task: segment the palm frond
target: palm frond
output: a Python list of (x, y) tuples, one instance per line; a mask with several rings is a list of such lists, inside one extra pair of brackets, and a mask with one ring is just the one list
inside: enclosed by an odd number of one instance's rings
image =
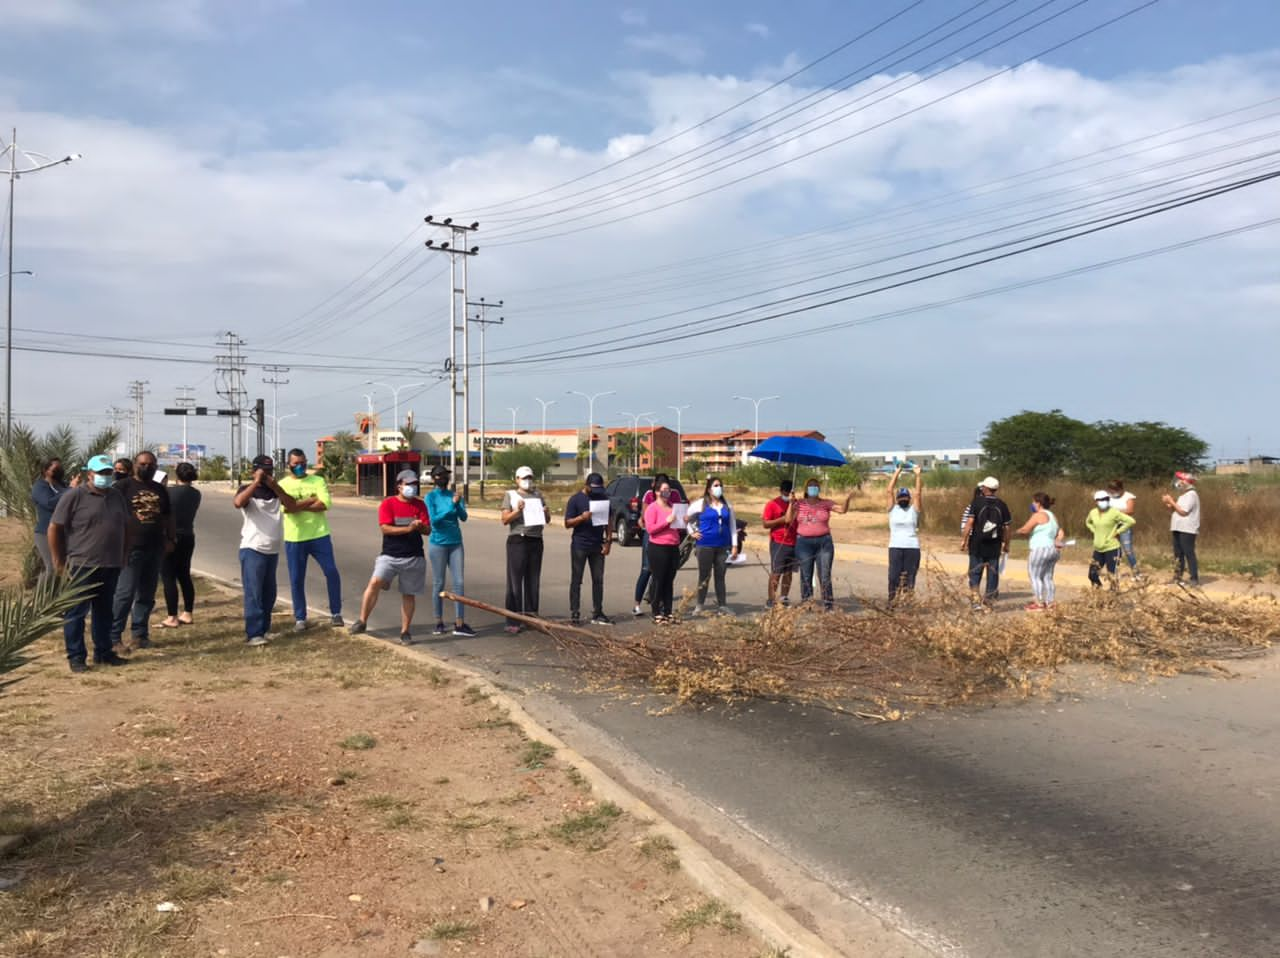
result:
[(94, 584), (85, 581), (82, 576), (59, 576), (47, 578), (33, 589), (12, 590), (0, 595), (0, 674), (7, 673), (30, 661), (23, 651), (40, 637), (61, 625), (63, 615), (93, 590)]

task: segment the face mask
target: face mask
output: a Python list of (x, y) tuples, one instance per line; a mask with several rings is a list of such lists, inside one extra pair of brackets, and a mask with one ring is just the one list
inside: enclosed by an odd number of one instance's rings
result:
[(806, 486), (806, 495), (809, 497), (813, 497), (815, 498), (819, 495), (820, 489), (818, 486), (811, 486)]
[(156, 467), (153, 463), (149, 465), (138, 465), (137, 470), (138, 478), (145, 480), (152, 480), (156, 472)]
[(65, 475), (64, 470), (60, 468), (53, 470), (50, 474), (50, 478), (53, 482), (60, 483), (64, 482)]
[(291, 465), (290, 470), (295, 477), (302, 478), (306, 476), (306, 467), (305, 463)]
[(531, 478), (526, 477), (518, 480), (518, 487), (522, 490), (527, 491), (531, 489), (533, 484)]
[(718, 485), (712, 486), (710, 491), (712, 496), (719, 499), (722, 495), (722, 487)]
[(670, 490), (663, 490), (658, 493), (660, 498), (665, 501), (669, 501), (671, 495)]
[(1034, 502), (1030, 506), (1030, 513), (1035, 514), (1039, 509), (1038, 504)]
[(448, 486), (449, 482), (449, 476), (447, 475), (434, 477), (434, 482), (437, 487), (444, 488)]
[(103, 489), (111, 487), (116, 479), (115, 475), (93, 474), (93, 484), (95, 488)]
[(1110, 507), (1110, 501), (1099, 501), (1095, 503), (1099, 511), (1107, 511)]
[(120, 481), (128, 477), (128, 473), (121, 471), (115, 471), (112, 476), (112, 481)]
[(403, 485), (402, 490), (403, 496), (407, 498), (415, 498), (418, 494), (418, 486), (414, 484)]
[(908, 510), (911, 504), (909, 500), (900, 500), (897, 504), (899, 508), (904, 510)]

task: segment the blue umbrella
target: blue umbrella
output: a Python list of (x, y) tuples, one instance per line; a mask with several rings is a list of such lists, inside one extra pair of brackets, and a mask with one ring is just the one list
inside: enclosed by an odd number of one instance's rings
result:
[(775, 462), (812, 466), (844, 466), (847, 460), (841, 451), (829, 443), (811, 438), (788, 436), (774, 436), (766, 439), (750, 452), (750, 456)]

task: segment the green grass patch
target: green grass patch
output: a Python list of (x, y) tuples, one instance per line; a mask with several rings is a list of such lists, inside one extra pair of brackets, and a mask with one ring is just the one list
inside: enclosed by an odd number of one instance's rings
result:
[(472, 935), (475, 929), (471, 923), (458, 920), (443, 920), (433, 924), (428, 930), (425, 937), (438, 941), (457, 941), (464, 940)]
[(575, 767), (571, 766), (566, 768), (566, 776), (571, 785), (582, 790), (590, 790), (590, 784), (584, 775)]
[(614, 803), (607, 801), (598, 804), (592, 808), (580, 813), (568, 815), (558, 824), (549, 828), (549, 834), (570, 845), (590, 851), (598, 850), (606, 846), (611, 838), (611, 830), (613, 825), (622, 814), (621, 809)]
[(673, 872), (679, 869), (680, 863), (674, 844), (666, 835), (653, 835), (645, 838), (637, 845), (637, 849), (641, 856), (659, 865), (666, 871)]
[(715, 927), (729, 933), (736, 933), (742, 930), (741, 916), (730, 909), (722, 901), (711, 899), (702, 904), (685, 910), (670, 921), (669, 927), (674, 931), (691, 937), (693, 932), (699, 929)]
[(349, 750), (368, 750), (376, 747), (377, 741), (375, 737), (366, 733), (357, 733), (348, 736), (338, 743), (341, 748)]
[(541, 768), (555, 755), (555, 749), (551, 746), (537, 740), (529, 740), (521, 751), (520, 761), (523, 768), (531, 770)]

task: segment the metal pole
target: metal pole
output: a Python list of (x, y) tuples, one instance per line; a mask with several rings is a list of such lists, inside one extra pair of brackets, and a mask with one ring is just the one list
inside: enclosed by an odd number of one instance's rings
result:
[[(480, 388), (480, 413), (481, 417), (480, 432), (480, 479), (481, 496), (483, 500), (487, 473), (487, 430), (485, 353), (486, 333), (486, 324), (481, 322), (481, 344), (480, 351), (481, 365)], [(514, 441), (514, 412), (513, 414), (513, 443)]]
[(450, 252), (449, 256), (450, 260), (450, 321), (450, 435), (449, 469), (451, 474), (456, 471), (457, 437), (457, 365), (456, 342), (456, 277), (457, 253)]
[(687, 404), (683, 406), (670, 406), (668, 407), (677, 413), (677, 480), (681, 481), (683, 457), (682, 416), (682, 412), (686, 409), (691, 407)]
[(7, 446), (11, 438), (12, 416), (12, 353), (13, 307), (14, 191), (16, 176), (16, 128), (13, 128), (10, 148), (8, 243), (6, 353), (5, 358), (6, 368), (5, 421), (4, 437)]
[[(464, 254), (462, 266), (462, 303), (461, 307), (463, 332), (463, 425), (466, 449), (463, 461), (463, 497), (469, 499), (470, 456), (470, 412), (469, 377), (470, 373), (469, 356), (469, 325), (466, 319), (466, 309), (468, 278), (468, 257)], [(455, 239), (465, 244), (465, 235), (455, 230)]]

